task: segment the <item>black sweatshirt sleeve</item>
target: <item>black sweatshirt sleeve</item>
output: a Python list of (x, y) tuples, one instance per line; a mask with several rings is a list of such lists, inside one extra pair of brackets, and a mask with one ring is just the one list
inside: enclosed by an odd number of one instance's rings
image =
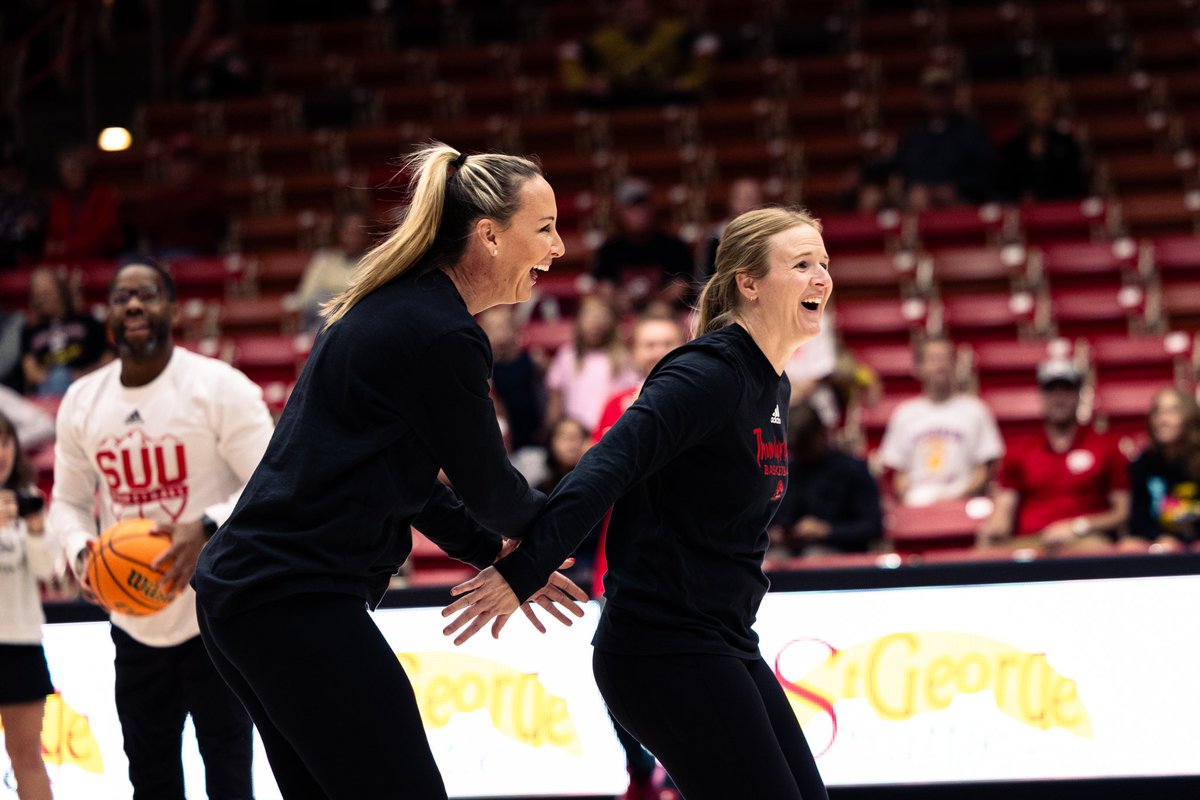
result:
[(530, 536), (517, 549), (494, 565), (522, 602), (535, 593), (629, 487), (655, 473), (672, 459), (728, 422), (740, 401), (742, 384), (735, 368), (705, 352), (689, 351), (662, 366), (645, 385), (638, 399), (556, 488)]
[(425, 507), (413, 522), (413, 526), (437, 545), (450, 556), (481, 569), (492, 564), (501, 549), (500, 537), (478, 525), (470, 516), (466, 508), (449, 487), (438, 481)]
[(854, 510), (855, 518), (831, 522), (830, 540), (840, 545), (853, 546), (866, 546), (882, 537), (882, 513), (878, 486), (865, 464), (855, 464), (856, 469), (848, 472), (846, 477), (852, 484), (850, 507)]
[(526, 534), (545, 501), (543, 494), (531, 488), (509, 461), (489, 391), (487, 346), (482, 337), (460, 330), (446, 334), (426, 348), (423, 366), (416, 372), (422, 384), (416, 400), (420, 423), (413, 426), (453, 485), (455, 494), (466, 506), (472, 519), (490, 531), (512, 538), (520, 538)]

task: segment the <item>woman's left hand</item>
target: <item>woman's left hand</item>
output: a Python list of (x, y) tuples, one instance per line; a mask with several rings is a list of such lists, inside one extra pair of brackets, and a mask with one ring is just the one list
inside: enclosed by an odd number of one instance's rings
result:
[(496, 637), (509, 616), (520, 606), (517, 597), (501, 574), (493, 567), (488, 567), (471, 579), (452, 588), (451, 595), (459, 598), (443, 609), (442, 616), (448, 617), (462, 611), (442, 632), (449, 636), (470, 623), (454, 640), (455, 645), (461, 645), (495, 618), (492, 634)]
[(568, 626), (572, 622), (554, 604), (561, 605), (579, 618), (585, 613), (576, 601), (587, 601), (587, 594), (569, 579), (556, 572), (547, 584), (522, 605), (500, 573), (492, 567), (488, 567), (473, 578), (452, 588), (450, 593), (458, 599), (443, 609), (442, 616), (447, 617), (459, 614), (442, 632), (448, 636), (466, 627), (454, 640), (455, 645), (461, 645), (492, 621), (492, 638), (497, 637), (511, 615), (520, 607), (536, 629), (544, 633), (545, 628), (533, 613), (532, 604), (537, 604)]

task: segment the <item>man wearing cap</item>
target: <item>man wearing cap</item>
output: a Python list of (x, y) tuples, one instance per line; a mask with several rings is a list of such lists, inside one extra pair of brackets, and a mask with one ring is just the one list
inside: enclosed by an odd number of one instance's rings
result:
[(1119, 449), (1116, 438), (1079, 425), (1077, 418), (1083, 375), (1073, 361), (1054, 358), (1039, 365), (1037, 377), (1043, 400), (1044, 431), (1010, 442), (999, 476), (994, 512), (979, 529), (978, 541), (981, 546), (1007, 545), (1042, 546), (1051, 551), (1101, 549), (1110, 544), (1127, 519), (1129, 510), (1128, 461)]
[[(691, 289), (694, 260), (692, 252), (686, 243), (661, 228), (650, 184), (638, 178), (628, 178), (619, 185), (615, 194), (618, 229), (597, 251), (593, 272), (601, 294), (623, 306), (627, 300), (659, 300), (678, 305), (685, 304)], [(640, 288), (633, 280), (643, 274), (652, 281), (650, 287)]]

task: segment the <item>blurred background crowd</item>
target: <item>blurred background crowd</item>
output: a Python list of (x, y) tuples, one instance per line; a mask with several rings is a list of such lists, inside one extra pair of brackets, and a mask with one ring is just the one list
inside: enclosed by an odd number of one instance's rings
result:
[[(531, 482), (548, 492), (631, 401), (660, 356), (690, 336), (690, 304), (711, 268), (723, 224), (739, 213), (767, 203), (803, 204), (822, 219), (836, 291), (824, 333), (792, 359), (791, 484), (772, 536), (774, 567), (1187, 550), (1200, 532), (1200, 419), (1195, 400), (1200, 322), (1200, 170), (1191, 146), (1200, 133), (1200, 9), (1185, 0), (990, 2), (963, 0), (747, 0), (544, 2), (193, 0), (11, 0), (0, 15), (4, 102), (0, 146), (0, 400), (46, 490), (53, 473), (53, 413), (71, 380), (113, 358), (103, 323), (107, 286), (119, 264), (149, 255), (169, 266), (180, 288), (179, 343), (228, 360), (261, 385), (279, 412), (320, 326), (319, 306), (344, 286), (358, 259), (395, 220), (406, 199), (394, 159), (431, 137), (467, 152), (495, 149), (538, 156), (556, 192), (566, 250), (526, 304), (480, 315), (495, 354), (494, 399), (515, 461)], [(452, 582), (460, 568), (419, 538), (407, 581)]]

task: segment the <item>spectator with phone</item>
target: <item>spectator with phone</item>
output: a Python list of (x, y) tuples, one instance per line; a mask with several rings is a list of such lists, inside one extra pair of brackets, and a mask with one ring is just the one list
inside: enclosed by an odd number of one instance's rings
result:
[(5, 746), (17, 784), (17, 796), (22, 800), (49, 800), (52, 796), (48, 774), (42, 759), (41, 732), (46, 696), (54, 692), (41, 640), (41, 627), (44, 621), (37, 581), (51, 579), (59, 572), (54, 555), (55, 549), (47, 544), (43, 523), (43, 498), (33, 485), (32, 472), (22, 452), (14, 424), (0, 414), (0, 722), (4, 729)]

